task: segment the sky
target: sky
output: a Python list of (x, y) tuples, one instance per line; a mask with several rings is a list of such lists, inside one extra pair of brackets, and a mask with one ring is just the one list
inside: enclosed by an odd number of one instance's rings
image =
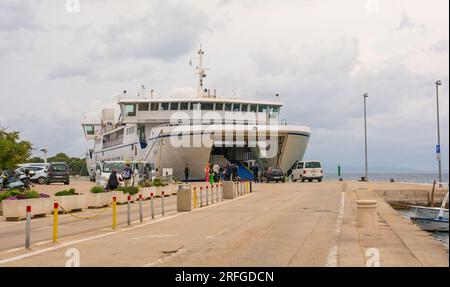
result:
[(363, 93), (368, 93), (367, 114), (369, 167), (375, 169), (417, 170), (435, 172), (437, 168), (435, 149), (437, 142), (435, 80), (443, 81), (439, 89), (441, 143), (443, 169), (448, 171), (449, 120), (449, 0), (285, 0), (281, 1), (263, 0), (129, 1), (97, 0), (0, 0), (0, 125), (21, 132), (21, 138), (31, 141), (35, 148), (47, 147), (51, 156), (61, 151), (73, 156), (83, 156), (89, 146), (84, 137), (80, 124), (84, 118), (99, 115), (101, 108), (112, 105), (117, 94), (124, 90), (135, 92), (143, 85), (162, 96), (179, 94), (196, 87), (195, 72), (188, 62), (195, 57), (200, 43), (205, 51), (205, 66), (209, 68), (205, 84), (212, 89), (217, 89), (219, 96), (274, 100), (277, 93), (284, 104), (281, 117), (289, 123), (311, 126), (312, 133), (305, 158), (321, 160), (326, 166), (362, 167), (364, 163)]

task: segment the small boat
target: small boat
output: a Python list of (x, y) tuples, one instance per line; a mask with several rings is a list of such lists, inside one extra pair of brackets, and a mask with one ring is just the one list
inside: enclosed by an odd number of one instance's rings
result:
[(411, 217), (410, 220), (417, 225), (424, 231), (445, 232), (449, 232), (449, 221), (448, 214), (449, 210), (445, 209), (445, 205), (448, 200), (449, 194), (448, 191), (440, 208), (433, 208), (421, 207), (413, 206), (412, 208), (415, 212), (415, 216)]

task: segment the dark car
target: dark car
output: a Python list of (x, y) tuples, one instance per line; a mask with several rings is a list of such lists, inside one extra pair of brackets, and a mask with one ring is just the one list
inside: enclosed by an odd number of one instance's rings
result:
[(285, 177), (284, 173), (281, 168), (274, 167), (270, 167), (266, 169), (264, 173), (264, 179), (267, 183), (271, 181), (279, 182), (280, 181), (285, 182)]
[(54, 182), (61, 182), (67, 185), (68, 185), (70, 181), (69, 178), (69, 174), (70, 174), (68, 165), (65, 163), (51, 163), (48, 168), (47, 178), (46, 179), (46, 183), (47, 185)]

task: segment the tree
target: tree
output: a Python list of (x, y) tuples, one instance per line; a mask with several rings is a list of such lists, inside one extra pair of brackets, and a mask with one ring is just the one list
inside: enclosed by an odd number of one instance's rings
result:
[(44, 159), (43, 159), (39, 157), (33, 157), (29, 159), (28, 158), (27, 163), (44, 163)]
[(24, 162), (30, 157), (31, 153), (32, 146), (29, 141), (19, 140), (19, 132), (15, 131), (9, 132), (5, 129), (0, 127), (0, 170), (7, 169), (11, 169), (15, 168), (17, 164)]

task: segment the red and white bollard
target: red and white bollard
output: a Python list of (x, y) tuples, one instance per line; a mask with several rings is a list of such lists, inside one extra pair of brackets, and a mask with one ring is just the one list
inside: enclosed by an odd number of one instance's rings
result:
[(203, 188), (204, 187), (200, 186), (200, 207), (203, 207)]
[(127, 197), (127, 225), (131, 225), (131, 197), (129, 194)]
[(30, 249), (31, 243), (30, 235), (31, 231), (31, 206), (26, 206), (26, 226), (25, 243), (25, 247), (26, 249)]
[(154, 207), (154, 194), (152, 193), (150, 194), (151, 198), (151, 216), (153, 220), (155, 218)]
[(165, 193), (166, 192), (162, 191), (162, 198), (161, 196), (162, 200), (161, 202), (162, 206), (161, 208), (162, 214), (163, 217), (165, 215), (164, 202)]
[(140, 222), (143, 222), (143, 214), (142, 205), (142, 201), (143, 199), (141, 194), (139, 194), (139, 208)]

